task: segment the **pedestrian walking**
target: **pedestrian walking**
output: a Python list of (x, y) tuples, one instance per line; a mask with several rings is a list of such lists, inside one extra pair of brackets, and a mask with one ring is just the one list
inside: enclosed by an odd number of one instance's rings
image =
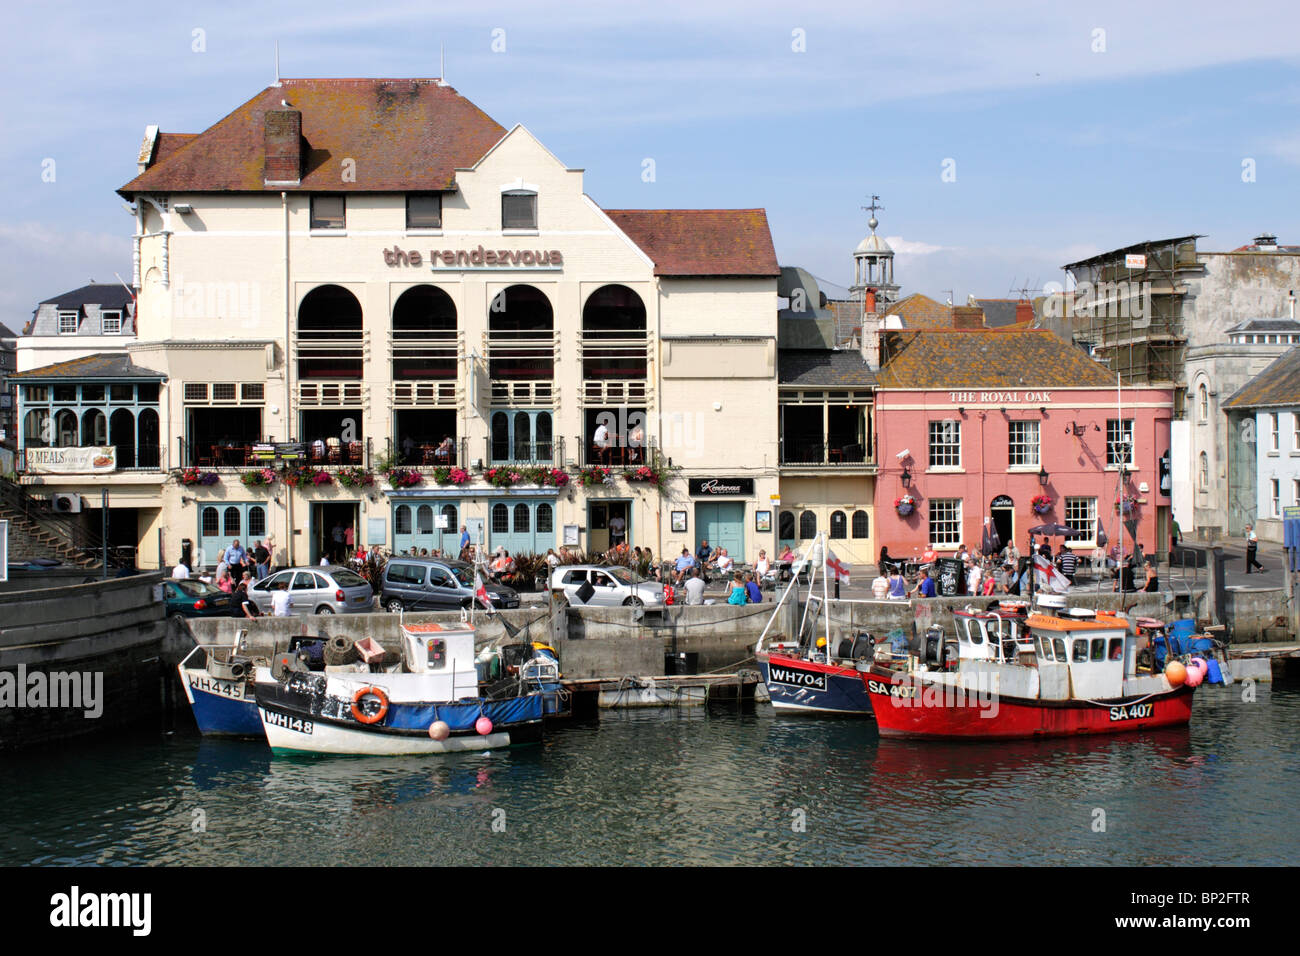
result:
[(1250, 525), (1246, 525), (1244, 532), (1246, 543), (1246, 574), (1250, 574), (1253, 568), (1258, 568), (1260, 573), (1266, 573), (1266, 569), (1260, 565), (1256, 559), (1258, 544), (1257, 536)]

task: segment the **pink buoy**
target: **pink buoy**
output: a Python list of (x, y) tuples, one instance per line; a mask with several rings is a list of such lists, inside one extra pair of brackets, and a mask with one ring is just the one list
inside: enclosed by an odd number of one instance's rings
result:
[(1208, 664), (1203, 658), (1197, 657), (1192, 657), (1189, 663), (1189, 671), (1193, 669), (1199, 670), (1203, 680), (1208, 672)]
[(475, 729), (481, 736), (486, 736), (492, 733), (493, 728), (493, 724), (491, 720), (484, 715), (476, 720)]
[(1193, 664), (1188, 666), (1185, 681), (1186, 685), (1190, 687), (1195, 687), (1202, 683), (1206, 673)]
[(450, 735), (450, 727), (446, 722), (439, 720), (432, 723), (429, 728), (428, 733), (431, 739), (438, 741), (445, 741)]

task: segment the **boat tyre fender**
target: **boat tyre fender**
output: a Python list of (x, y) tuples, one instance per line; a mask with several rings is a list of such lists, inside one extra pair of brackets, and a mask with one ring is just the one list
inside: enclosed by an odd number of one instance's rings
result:
[[(363, 724), (375, 724), (382, 720), (387, 714), (389, 707), (389, 701), (383, 689), (375, 686), (367, 686), (360, 689), (354, 694), (351, 705), (351, 713), (355, 720)], [(362, 703), (368, 698), (375, 698), (378, 702), (378, 707), (373, 709), (365, 707)]]

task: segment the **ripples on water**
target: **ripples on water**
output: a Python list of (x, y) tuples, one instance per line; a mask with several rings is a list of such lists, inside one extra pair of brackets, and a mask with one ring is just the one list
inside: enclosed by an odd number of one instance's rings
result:
[[(541, 745), (498, 752), (422, 758), (272, 758), (261, 742), (199, 740), (197, 736), (140, 737), (37, 754), (6, 755), (0, 806), (0, 863), (60, 864), (547, 864), (1293, 864), (1298, 862), (1300, 689), (1261, 684), (1257, 703), (1242, 703), (1240, 689), (1202, 688), (1189, 729), (1105, 738), (972, 744), (879, 740), (872, 722), (774, 716), (770, 709), (619, 713), (562, 728)], [(1092, 829), (1097, 808), (1105, 811), (1105, 833)]]

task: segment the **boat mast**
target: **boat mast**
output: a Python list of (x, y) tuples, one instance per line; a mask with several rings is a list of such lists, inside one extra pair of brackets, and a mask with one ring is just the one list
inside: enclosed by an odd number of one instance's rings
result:
[(829, 556), (824, 531), (820, 531), (817, 540), (821, 542), (822, 551), (823, 591), (823, 598), (821, 612), (824, 618), (824, 628), (826, 644), (827, 664), (831, 659), (831, 640), (829, 628), (828, 582)]

